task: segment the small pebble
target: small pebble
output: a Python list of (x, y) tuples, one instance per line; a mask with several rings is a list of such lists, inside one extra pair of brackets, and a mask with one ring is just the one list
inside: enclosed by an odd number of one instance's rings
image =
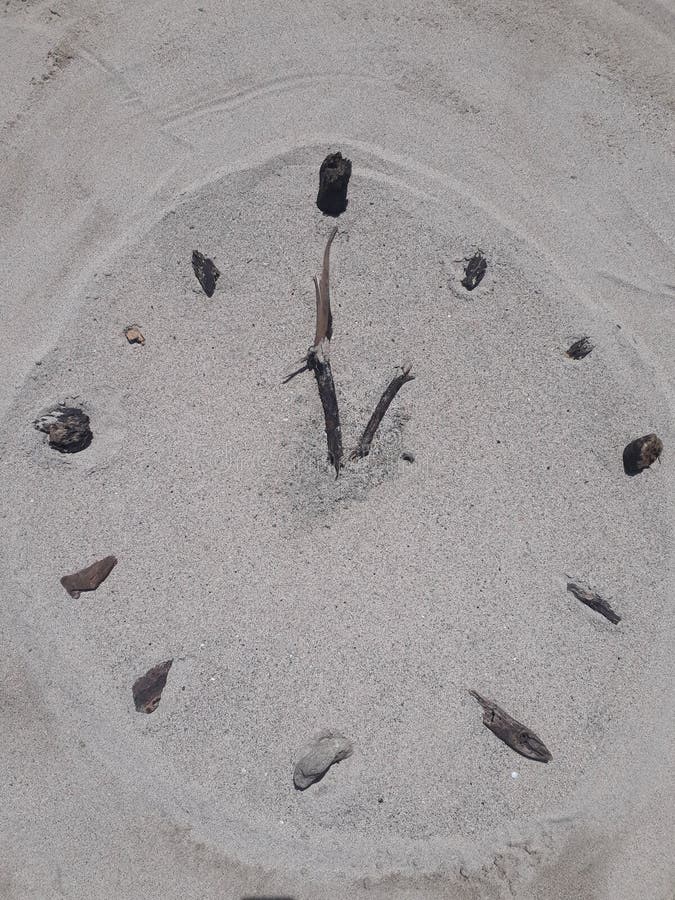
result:
[(461, 282), (464, 287), (469, 291), (473, 291), (480, 283), (485, 275), (487, 270), (487, 261), (481, 250), (478, 250), (467, 262), (465, 269), (465, 275)]
[(301, 749), (294, 769), (293, 780), (297, 790), (304, 790), (322, 778), (331, 766), (351, 756), (353, 749), (351, 742), (342, 734), (326, 730), (319, 733), (306, 745)]
[(591, 353), (594, 348), (594, 346), (586, 335), (572, 344), (566, 352), (567, 356), (573, 359), (578, 360), (582, 359)]
[(143, 345), (145, 344), (145, 338), (137, 324), (127, 326), (124, 330), (124, 333), (129, 343)]
[(626, 474), (631, 475), (635, 475), (652, 465), (659, 457), (663, 450), (663, 444), (656, 434), (652, 433), (631, 441), (624, 449), (623, 454), (623, 463)]
[(213, 260), (205, 256), (195, 249), (192, 255), (192, 264), (193, 270), (204, 292), (209, 298), (213, 296), (220, 273)]

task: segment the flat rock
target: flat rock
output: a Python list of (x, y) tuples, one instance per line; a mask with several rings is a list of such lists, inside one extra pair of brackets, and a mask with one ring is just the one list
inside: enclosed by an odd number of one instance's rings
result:
[(294, 770), (293, 778), (295, 786), (298, 790), (304, 790), (321, 779), (332, 765), (345, 759), (352, 755), (353, 749), (351, 741), (342, 734), (326, 730), (319, 733), (307, 744), (300, 750)]

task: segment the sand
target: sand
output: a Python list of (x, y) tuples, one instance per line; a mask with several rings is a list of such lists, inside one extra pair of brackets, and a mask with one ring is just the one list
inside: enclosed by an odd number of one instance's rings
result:
[[(7, 898), (386, 898), (668, 900), (674, 893), (673, 686), (673, 390), (672, 107), (675, 19), (666, 3), (386, 3), (149, 3), (8, 0), (0, 13), (2, 326), (0, 333), (1, 511), (0, 897)], [(320, 162), (337, 149), (354, 162), (348, 200), (332, 250), (333, 364), (346, 449), (351, 449), (395, 368), (410, 359), (416, 377), (393, 402), (368, 458), (331, 475), (316, 384), (307, 372), (283, 386), (314, 333), (312, 277), (333, 223), (314, 206)], [(547, 766), (519, 757), (486, 729), (470, 688), (490, 697), (539, 734), (554, 757)], [(293, 761), (313, 734), (328, 728), (348, 736), (355, 752), (304, 793), (293, 790)], [(58, 455), (31, 423), (61, 401), (81, 406), (90, 417), (95, 440), (79, 455)], [(131, 685), (164, 659), (174, 659), (159, 707), (151, 716), (135, 712)], [(110, 553), (120, 562), (96, 592), (70, 598), (58, 579)], [(631, 479), (622, 470), (622, 447), (651, 431), (666, 445), (661, 463)], [(568, 575), (600, 590), (623, 618), (615, 627), (566, 593)], [(211, 300), (203, 294), (189, 264), (194, 248), (213, 258), (222, 274)], [(463, 260), (479, 247), (490, 262), (486, 278), (471, 294), (462, 287)], [(584, 334), (596, 345), (587, 359), (572, 362), (563, 351)], [(147, 343), (130, 346), (122, 332), (138, 323)]]

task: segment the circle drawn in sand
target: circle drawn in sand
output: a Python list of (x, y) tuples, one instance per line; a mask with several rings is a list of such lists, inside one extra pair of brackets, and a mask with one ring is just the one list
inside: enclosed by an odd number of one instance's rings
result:
[[(328, 227), (318, 211), (307, 212), (307, 193), (318, 152), (306, 150), (208, 185), (175, 208), (139, 243), (117, 259), (102, 304), (108, 320), (93, 334), (82, 308), (79, 391), (90, 398), (106, 371), (107, 395), (135, 414), (124, 416), (125, 437), (77, 495), (54, 477), (28, 514), (32, 531), (56, 557), (66, 543), (88, 540), (87, 508), (99, 509), (100, 539), (124, 544), (137, 576), (119, 575), (116, 608), (84, 605), (75, 612), (84, 639), (94, 643), (104, 669), (121, 677), (156, 644), (189, 663), (184, 692), (167, 690), (146, 734), (175, 770), (197, 772), (209, 792), (209, 816), (226, 831), (233, 812), (264, 837), (273, 860), (276, 842), (302, 845), (305, 863), (319, 866), (329, 844), (358, 865), (358, 852), (343, 836), (368, 839), (383, 854), (433, 865), (472, 841), (478, 829), (496, 834), (515, 822), (530, 823), (571, 802), (582, 774), (595, 765), (605, 717), (614, 714), (631, 672), (621, 626), (608, 638), (566, 606), (564, 571), (593, 571), (595, 581), (630, 595), (621, 561), (636, 553), (635, 522), (626, 523), (618, 425), (651, 401), (624, 378), (615, 336), (526, 242), (467, 201), (427, 203), (410, 173), (394, 172), (377, 158), (363, 161), (378, 177), (354, 176), (348, 214), (342, 219), (332, 255), (333, 367), (344, 432), (356, 439), (397, 364), (412, 358), (418, 380), (392, 405), (366, 459), (346, 467), (337, 481), (329, 475), (321, 410), (310, 375), (281, 384), (310, 341), (314, 315), (311, 275), (318, 269)], [(540, 733), (555, 757), (549, 767), (522, 765), (516, 785), (510, 752), (484, 729), (466, 688), (482, 690)], [(290, 760), (307, 735), (327, 725), (351, 735), (359, 751), (306, 795), (296, 797), (289, 784)], [(196, 291), (189, 257), (195, 246), (210, 248), (221, 273), (216, 304)], [(134, 316), (153, 333), (152, 346), (122, 359), (110, 335)], [(462, 262), (479, 245), (490, 261), (490, 276), (470, 298), (461, 286)], [(569, 331), (593, 333), (598, 343), (583, 370), (560, 352)], [(67, 535), (54, 531), (55, 509), (67, 508), (75, 526)], [(654, 512), (648, 498), (634, 515), (646, 522)], [(285, 822), (283, 837), (270, 823)]]

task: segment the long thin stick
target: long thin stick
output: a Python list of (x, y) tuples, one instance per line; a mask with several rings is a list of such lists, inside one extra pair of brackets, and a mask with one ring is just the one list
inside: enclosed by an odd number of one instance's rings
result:
[(330, 341), (332, 337), (332, 313), (330, 305), (329, 277), (330, 271), (330, 248), (338, 230), (336, 226), (330, 233), (324, 250), (321, 277), (314, 276), (314, 281), (316, 296), (316, 326), (313, 346), (309, 350), (302, 367), (294, 372), (285, 379), (284, 384), (307, 368), (314, 373), (323, 410), (329, 458), (336, 471), (336, 479), (339, 475), (343, 451), (341, 429), (337, 399), (330, 363)]
[(320, 399), (323, 407), (329, 459), (336, 471), (336, 479), (339, 474), (343, 452), (341, 429), (337, 399), (329, 357), (330, 341), (325, 337), (317, 347), (312, 348), (308, 356), (308, 366), (314, 373), (316, 380)]
[(401, 373), (392, 380), (383, 393), (363, 432), (358, 445), (350, 455), (351, 459), (363, 458), (369, 454), (373, 439), (389, 406), (400, 389), (406, 383), (413, 380), (415, 376), (410, 374), (412, 364), (407, 364), (402, 367)]
[(315, 275), (314, 280), (316, 292), (317, 313), (316, 322), (316, 330), (314, 342), (315, 349), (324, 338), (332, 340), (332, 313), (330, 305), (329, 279), (330, 267), (330, 250), (338, 229), (334, 227), (328, 238), (324, 252), (321, 277), (320, 283)]

